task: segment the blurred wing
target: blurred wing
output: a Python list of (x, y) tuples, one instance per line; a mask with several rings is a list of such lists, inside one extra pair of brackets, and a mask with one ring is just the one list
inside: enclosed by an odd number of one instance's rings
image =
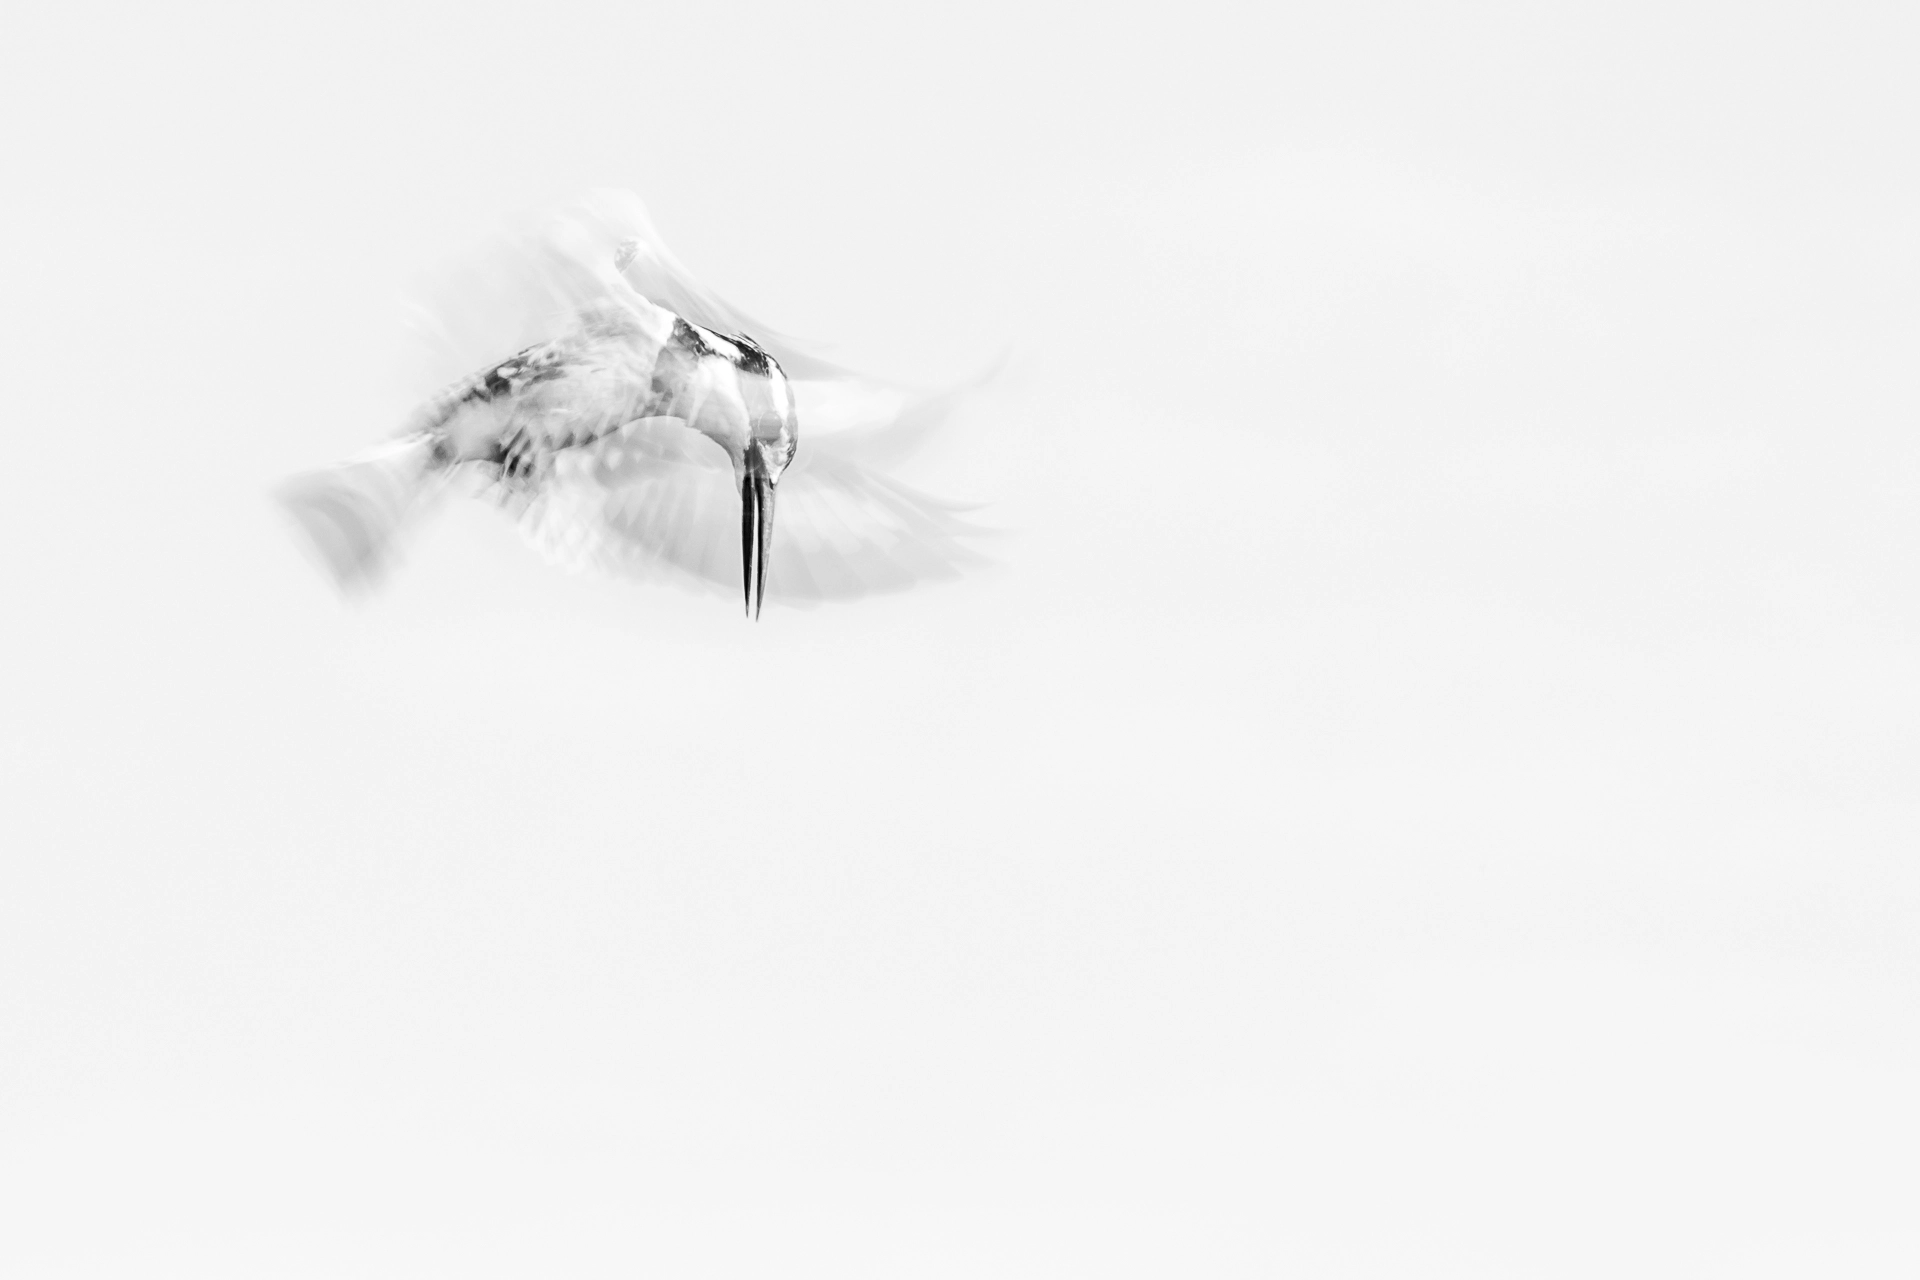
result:
[(637, 307), (642, 297), (693, 322), (722, 333), (746, 334), (775, 356), (791, 379), (848, 380), (855, 376), (768, 329), (699, 284), (661, 241), (638, 197), (626, 192), (601, 191), (562, 209), (488, 235), (415, 276), (407, 301), (409, 325), (419, 341), (420, 388), (442, 386), (570, 329), (583, 312)]
[(561, 214), (560, 221), (571, 225), (580, 244), (597, 246), (636, 292), (658, 305), (718, 333), (747, 335), (774, 357), (791, 379), (848, 379), (856, 375), (807, 351), (802, 345), (759, 322), (700, 284), (663, 243), (638, 196), (626, 191), (598, 190)]
[[(572, 568), (594, 567), (646, 580), (663, 580), (730, 593), (740, 590), (740, 505), (730, 464), (723, 451), (673, 419), (649, 419), (621, 431), (619, 443), (566, 461), (523, 517), (523, 531), (544, 554)], [(961, 508), (920, 493), (847, 456), (829, 438), (805, 444), (778, 486), (774, 546), (767, 582), (768, 601), (803, 606), (904, 590), (924, 582), (950, 578), (987, 561), (967, 543), (986, 533), (963, 518)]]
[(433, 267), (416, 274), (406, 296), (408, 326), (417, 344), (413, 360), (422, 388), (444, 386), (575, 329), (583, 313), (637, 308), (637, 297), (613, 268), (611, 251), (602, 256), (576, 232), (550, 219), (541, 225), (500, 230), (446, 257)]
[(829, 424), (832, 434), (820, 437), (830, 453), (871, 466), (893, 464), (913, 455), (944, 425), (961, 405), (999, 375), (1008, 360), (1005, 353), (974, 377), (941, 392), (911, 396), (896, 388), (865, 379), (836, 383), (804, 383), (794, 388), (803, 428)]
[(964, 518), (968, 508), (926, 495), (881, 473), (846, 450), (847, 443), (828, 436), (805, 444), (779, 485), (768, 589), (772, 599), (799, 603), (843, 599), (901, 591), (926, 582), (949, 579), (989, 561), (969, 544), (989, 532)]

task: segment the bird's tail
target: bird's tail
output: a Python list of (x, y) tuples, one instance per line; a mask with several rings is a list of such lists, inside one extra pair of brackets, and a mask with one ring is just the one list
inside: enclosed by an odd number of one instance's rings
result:
[(282, 486), (277, 495), (342, 591), (365, 591), (377, 585), (394, 561), (399, 535), (437, 485), (441, 469), (433, 438), (425, 433), (407, 436), (326, 469), (297, 476)]

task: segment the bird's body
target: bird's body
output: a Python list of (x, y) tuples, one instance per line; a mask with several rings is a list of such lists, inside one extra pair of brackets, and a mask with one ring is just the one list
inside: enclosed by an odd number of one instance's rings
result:
[[(817, 378), (847, 376), (814, 357), (747, 335), (747, 319), (692, 283), (655, 238), (635, 202), (616, 208), (625, 229), (644, 232), (608, 246), (550, 239), (536, 274), (567, 306), (555, 316), (558, 333), (456, 381), (420, 404), (394, 441), (337, 467), (295, 479), (281, 495), (343, 587), (369, 586), (387, 566), (397, 532), (440, 482), (462, 471), (483, 475), (515, 506), (534, 541), (562, 559), (630, 569), (661, 562), (709, 581), (721, 579), (712, 484), (716, 470), (730, 468), (740, 521), (739, 573), (752, 614), (765, 597), (773, 542), (774, 491), (800, 445), (796, 397), (784, 365), (796, 365)], [(951, 570), (961, 558), (941, 506), (828, 451), (812, 484), (833, 515), (827, 538), (812, 519), (815, 552), (790, 566), (785, 594), (818, 599), (889, 589)], [(902, 576), (903, 551), (914, 560)]]
[(755, 446), (797, 446), (798, 430), (793, 395), (778, 362), (746, 335), (721, 336), (641, 299), (632, 308), (605, 308), (582, 316), (570, 332), (516, 354), (449, 387), (418, 409), (408, 431), (430, 442), (436, 455), (449, 465), (473, 461), (497, 469), (504, 483), (524, 489), (542, 484), (565, 451), (616, 448), (621, 427), (641, 419), (669, 419), (713, 441), (739, 466)]

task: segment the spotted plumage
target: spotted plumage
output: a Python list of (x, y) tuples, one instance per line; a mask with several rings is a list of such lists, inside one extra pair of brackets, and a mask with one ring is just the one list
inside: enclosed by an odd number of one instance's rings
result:
[(446, 465), (473, 462), (497, 469), (502, 480), (524, 494), (547, 475), (561, 452), (593, 447), (635, 419), (671, 418), (720, 445), (744, 472), (748, 454), (771, 450), (774, 474), (790, 461), (799, 437), (792, 399), (779, 363), (744, 335), (719, 335), (638, 298), (632, 305), (584, 314), (569, 331), (551, 341), (521, 351), (449, 387), (421, 408), (410, 427)]

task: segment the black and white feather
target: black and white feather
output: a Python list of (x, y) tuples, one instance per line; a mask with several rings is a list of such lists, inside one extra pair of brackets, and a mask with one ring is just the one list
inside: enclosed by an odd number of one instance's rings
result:
[(421, 282), (418, 327), (443, 369), (469, 370), (419, 407), (396, 441), (330, 470), (295, 479), (281, 495), (343, 588), (371, 585), (389, 564), (397, 535), (440, 484), (460, 473), (476, 474), (517, 513), (524, 533), (545, 555), (568, 568), (608, 570), (636, 578), (723, 589), (745, 580), (750, 611), (760, 599), (804, 605), (903, 589), (984, 563), (974, 545), (982, 533), (958, 508), (886, 476), (880, 465), (905, 454), (952, 413), (962, 393), (917, 398), (852, 374), (755, 321), (700, 285), (663, 244), (636, 196), (606, 191), (469, 254)]

